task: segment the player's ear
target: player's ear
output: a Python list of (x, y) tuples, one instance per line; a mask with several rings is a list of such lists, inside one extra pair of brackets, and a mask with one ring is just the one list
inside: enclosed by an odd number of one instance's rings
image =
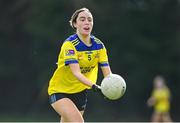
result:
[(73, 26), (76, 30), (77, 28), (77, 23), (75, 22), (73, 22)]

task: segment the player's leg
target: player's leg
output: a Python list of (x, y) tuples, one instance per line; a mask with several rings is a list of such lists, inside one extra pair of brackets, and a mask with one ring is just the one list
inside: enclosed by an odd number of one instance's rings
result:
[[(63, 123), (63, 122), (67, 122), (67, 120), (65, 118), (61, 117), (60, 121)], [(83, 117), (84, 112), (85, 111), (80, 111), (80, 112)]]
[(155, 111), (155, 113), (154, 111), (152, 117), (151, 121), (154, 122), (161, 122), (162, 117), (161, 119), (161, 113)]
[(165, 114), (164, 112), (162, 119), (163, 117), (163, 122), (172, 122), (172, 120), (169, 113), (167, 111)]
[[(61, 117), (60, 121), (63, 123), (64, 122), (68, 122), (65, 118)], [(85, 111), (80, 111), (80, 112), (83, 117), (84, 112)]]
[(51, 104), (52, 106), (55, 110), (61, 117), (61, 122), (84, 122), (84, 120), (81, 113), (80, 112), (75, 105), (70, 99), (66, 98), (63, 98), (59, 100), (52, 104)]

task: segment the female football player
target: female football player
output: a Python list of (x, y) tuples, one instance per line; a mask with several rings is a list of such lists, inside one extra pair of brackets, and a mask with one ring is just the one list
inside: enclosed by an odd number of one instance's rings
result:
[(154, 83), (154, 87), (151, 97), (149, 98), (147, 102), (148, 106), (154, 106), (154, 111), (152, 117), (152, 122), (172, 122), (169, 112), (170, 106), (170, 93), (169, 89), (165, 83), (165, 81), (163, 77), (161, 76), (157, 76), (156, 78), (155, 76)]
[(75, 11), (71, 18), (70, 23), (73, 29), (75, 29), (76, 33), (68, 37), (64, 42), (61, 49), (58, 59), (58, 63), (57, 68), (54, 73), (49, 83), (48, 92), (51, 105), (54, 109), (61, 117), (61, 122), (84, 122), (83, 115), (86, 106), (87, 98), (87, 89), (92, 89), (95, 91), (101, 91), (99, 86), (96, 84), (98, 69), (98, 65), (100, 65), (104, 78), (112, 72), (108, 63), (108, 59), (105, 46), (103, 44), (100, 40), (91, 34), (93, 27), (93, 17), (90, 11), (86, 8), (82, 8)]

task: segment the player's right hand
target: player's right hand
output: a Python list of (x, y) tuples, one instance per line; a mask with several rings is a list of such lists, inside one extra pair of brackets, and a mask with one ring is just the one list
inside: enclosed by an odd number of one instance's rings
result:
[(100, 92), (101, 94), (101, 87), (99, 85), (93, 84), (92, 86), (92, 90), (95, 92)]
[(100, 94), (100, 97), (101, 95), (104, 99), (109, 100), (108, 98), (104, 96), (101, 90), (101, 87), (99, 85), (93, 84), (92, 89), (94, 92), (98, 92), (98, 94)]

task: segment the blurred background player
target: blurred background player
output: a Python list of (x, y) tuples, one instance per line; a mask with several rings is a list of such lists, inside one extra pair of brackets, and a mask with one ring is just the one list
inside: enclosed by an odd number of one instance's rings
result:
[(93, 26), (93, 17), (90, 11), (86, 8), (83, 8), (76, 11), (72, 16), (70, 22), (71, 26), (76, 30), (76, 34), (69, 36), (64, 42), (61, 49), (58, 60), (58, 66), (51, 79), (49, 85), (48, 92), (51, 105), (54, 109), (61, 117), (61, 122), (84, 122), (83, 115), (86, 106), (87, 100), (87, 92), (86, 90), (91, 88), (95, 91), (100, 91), (100, 87), (96, 84), (98, 69), (98, 65), (100, 65), (104, 77), (110, 74), (111, 70), (108, 63), (108, 59), (105, 47), (101, 41), (91, 34)]
[(154, 79), (153, 83), (154, 85), (154, 89), (153, 89), (151, 97), (148, 99), (147, 103), (149, 107), (154, 107), (154, 112), (153, 112), (151, 121), (154, 122), (172, 122), (172, 120), (170, 116), (169, 109), (170, 111), (170, 91), (165, 82), (165, 79), (161, 76), (156, 76)]

